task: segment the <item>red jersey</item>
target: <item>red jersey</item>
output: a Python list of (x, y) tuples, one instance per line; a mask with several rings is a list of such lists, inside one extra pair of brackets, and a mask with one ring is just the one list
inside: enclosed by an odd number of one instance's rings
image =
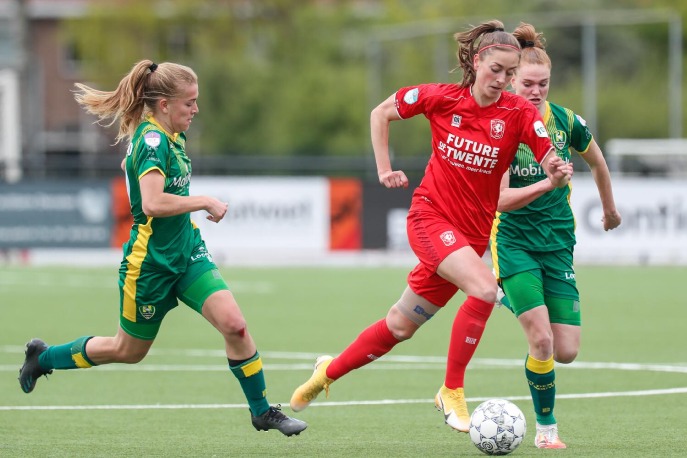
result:
[(473, 98), (470, 88), (463, 88), (456, 84), (425, 84), (399, 89), (394, 97), (399, 117), (406, 119), (422, 113), (429, 120), (432, 134), (432, 154), (427, 165), (423, 179), (414, 192), (410, 210), (426, 210), (436, 212), (443, 216), (463, 234), (471, 244), (487, 245), (498, 202), (501, 178), (508, 170), (520, 143), (528, 144), (536, 159), (541, 162), (552, 147), (549, 137), (537, 108), (524, 98), (504, 91), (498, 101), (486, 107), (480, 107)]

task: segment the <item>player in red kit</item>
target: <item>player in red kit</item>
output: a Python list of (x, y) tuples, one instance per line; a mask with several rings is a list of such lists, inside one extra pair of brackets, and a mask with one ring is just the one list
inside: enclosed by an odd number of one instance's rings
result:
[(529, 145), (554, 186), (564, 186), (570, 178), (571, 168), (555, 154), (538, 110), (523, 98), (504, 91), (518, 67), (521, 48), (514, 36), (505, 32), (500, 21), (493, 20), (456, 35), (459, 64), (463, 71), (462, 84), (426, 84), (401, 88), (371, 112), (371, 136), (380, 183), (388, 188), (408, 187), (409, 182), (404, 172), (391, 168), (388, 143), (390, 122), (422, 114), (429, 120), (432, 134), (432, 152), (421, 183), (414, 192), (407, 220), (409, 244), (420, 261), (408, 276), (408, 286), (384, 318), (368, 327), (338, 357), (320, 356), (310, 379), (295, 390), (290, 403), (294, 411), (304, 410), (323, 389), (328, 393), (330, 384), (352, 370), (363, 366), (389, 352), (397, 343), (408, 339), (461, 289), (467, 295), (454, 320), (449, 348), (445, 381), (435, 398), (436, 407), (443, 411), (446, 423), (456, 430), (467, 432), (469, 428), (469, 415), (463, 391), (465, 369), (477, 346), (496, 299), (497, 284), (491, 271), (481, 259), (486, 250), (499, 196), (501, 179), (508, 169), (521, 142)]

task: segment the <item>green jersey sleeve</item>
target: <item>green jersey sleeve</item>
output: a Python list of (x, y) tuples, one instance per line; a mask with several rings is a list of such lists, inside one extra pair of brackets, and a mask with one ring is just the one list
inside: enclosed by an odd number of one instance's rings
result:
[(588, 149), (593, 137), (584, 119), (580, 116), (573, 113), (573, 121), (572, 125), (570, 146), (583, 155)]

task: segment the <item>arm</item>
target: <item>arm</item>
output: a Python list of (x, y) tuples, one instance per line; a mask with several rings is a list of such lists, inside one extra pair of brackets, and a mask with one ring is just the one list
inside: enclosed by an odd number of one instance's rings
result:
[(547, 192), (555, 189), (550, 179), (545, 179), (522, 188), (509, 188), (509, 172), (504, 174), (501, 183), (501, 189), (497, 209), (500, 212), (506, 212), (519, 209), (529, 204)]
[(616, 208), (613, 196), (609, 169), (601, 151), (595, 140), (592, 140), (586, 153), (580, 155), (589, 166), (598, 190), (604, 214), (602, 219), (603, 225), (605, 231), (612, 230), (620, 225), (622, 218)]
[(372, 110), (370, 119), (372, 144), (380, 183), (388, 188), (408, 187), (409, 183), (407, 178), (403, 171), (393, 171), (391, 166), (388, 141), (389, 137), (389, 126), (391, 121), (397, 120), (401, 119), (398, 114), (395, 107), (395, 94), (393, 94), (374, 109)]
[(173, 216), (200, 210), (206, 210), (209, 214), (206, 219), (214, 222), (218, 222), (225, 216), (228, 206), (228, 204), (211, 197), (205, 196), (180, 196), (164, 192), (165, 179), (161, 172), (155, 169), (150, 171), (143, 176), (139, 180), (142, 201), (142, 207), (145, 214), (150, 217), (166, 217)]

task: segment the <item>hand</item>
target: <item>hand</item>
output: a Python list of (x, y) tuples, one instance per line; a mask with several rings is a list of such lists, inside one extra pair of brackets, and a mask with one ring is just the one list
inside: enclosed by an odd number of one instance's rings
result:
[(547, 167), (550, 174), (550, 180), (553, 186), (557, 188), (562, 188), (567, 186), (573, 174), (573, 164), (563, 161), (559, 156), (555, 156), (548, 162)]
[(212, 197), (208, 197), (209, 202), (206, 207), (206, 211), (210, 214), (206, 218), (210, 221), (217, 223), (222, 220), (226, 213), (228, 209), (228, 203), (220, 201)]
[(621, 224), (622, 218), (617, 210), (613, 210), (611, 211), (605, 211), (601, 221), (602, 221), (605, 232), (616, 228)]
[(379, 174), (379, 182), (387, 188), (406, 188), (409, 186), (409, 182), (404, 172), (399, 170), (397, 171), (389, 171), (383, 172)]

